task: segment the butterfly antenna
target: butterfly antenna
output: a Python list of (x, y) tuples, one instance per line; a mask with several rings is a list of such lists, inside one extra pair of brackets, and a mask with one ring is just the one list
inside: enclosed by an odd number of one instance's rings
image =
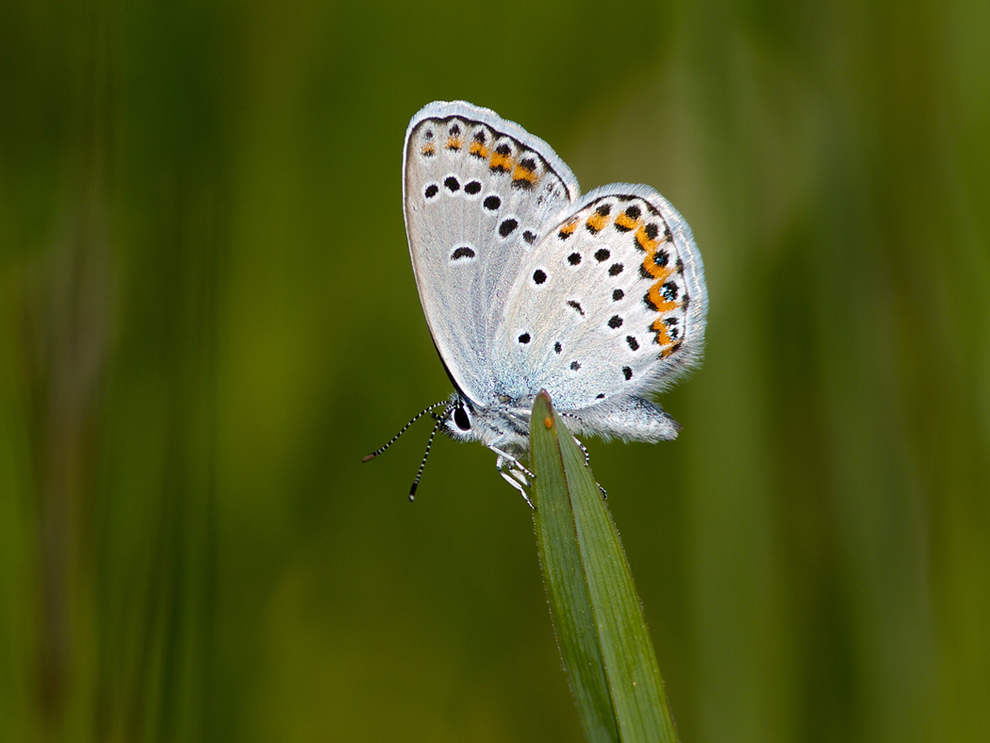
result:
[(409, 494), (409, 499), (411, 502), (415, 500), (415, 494), (422, 476), (433, 442), (438, 431), (443, 424), (444, 418), (436, 415), (436, 423), (433, 428), (427, 443), (425, 451), (419, 468), (416, 476), (411, 486)]
[(362, 463), (371, 461), (383, 453), (393, 444), (416, 422), (421, 418), (431, 412), (438, 407), (444, 406), (450, 404), (446, 401), (442, 401), (431, 405), (416, 415), (393, 436), (384, 446), (362, 458)]

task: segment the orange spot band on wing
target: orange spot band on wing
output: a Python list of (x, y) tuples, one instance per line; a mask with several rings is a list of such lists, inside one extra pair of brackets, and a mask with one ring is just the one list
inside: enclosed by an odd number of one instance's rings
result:
[(647, 255), (643, 262), (643, 269), (649, 274), (660, 281), (661, 285), (665, 279), (671, 275), (673, 269), (669, 266), (660, 266), (654, 261), (658, 252), (655, 251)]
[(560, 229), (559, 234), (567, 236), (573, 234), (577, 227), (577, 221), (572, 221), (566, 224)]
[(490, 152), (484, 145), (474, 140), (469, 147), (469, 153), (478, 157), (486, 159), (489, 157)]
[[(667, 326), (662, 319), (659, 318), (652, 323), (651, 327), (656, 333), (656, 342), (662, 346), (668, 346), (672, 345), (672, 340), (669, 335)], [(665, 349), (665, 354), (669, 353), (669, 349)]]
[(661, 240), (658, 238), (651, 239), (646, 232), (646, 227), (640, 227), (636, 233), (636, 241), (638, 246), (643, 250), (649, 253), (653, 252)]
[(423, 146), (421, 150), (422, 155), (427, 156), (431, 156), (435, 154), (435, 146), (431, 143)]
[(512, 158), (513, 157), (496, 152), (490, 156), (489, 165), (491, 170), (501, 170), (505, 172), (512, 170), (514, 163)]
[(599, 212), (594, 212), (586, 221), (587, 227), (593, 232), (599, 232), (606, 227), (609, 221), (608, 216), (597, 213)]
[(446, 148), (450, 150), (460, 150), (462, 143), (462, 138), (452, 136), (447, 139)]
[(512, 172), (512, 181), (525, 181), (535, 185), (538, 179), (538, 177), (535, 171), (525, 168), (520, 165), (517, 165)]
[(660, 292), (664, 282), (662, 280), (656, 282), (650, 289), (647, 295), (649, 302), (658, 312), (663, 313), (669, 312), (676, 309), (680, 306), (678, 302), (674, 300), (670, 300), (664, 297)]
[(626, 230), (632, 230), (640, 226), (642, 220), (635, 220), (631, 218), (625, 213), (621, 213), (614, 221), (617, 226)]

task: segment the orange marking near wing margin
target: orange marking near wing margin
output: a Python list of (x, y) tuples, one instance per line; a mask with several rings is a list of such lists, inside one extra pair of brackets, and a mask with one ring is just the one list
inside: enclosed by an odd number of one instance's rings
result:
[(635, 220), (631, 218), (623, 212), (615, 220), (616, 226), (623, 228), (626, 230), (631, 230), (636, 228), (640, 225), (642, 220)]
[(649, 301), (657, 312), (664, 313), (672, 311), (680, 306), (678, 302), (664, 298), (660, 293), (664, 282), (661, 280), (652, 285), (647, 295)]
[(652, 239), (647, 235), (645, 227), (640, 227), (636, 233), (636, 240), (638, 247), (651, 254), (656, 248), (660, 241), (659, 238)]
[(606, 227), (609, 221), (608, 216), (600, 214), (597, 212), (593, 212), (591, 216), (586, 221), (586, 225), (594, 232), (599, 232)]
[(664, 280), (670, 276), (672, 272), (672, 268), (668, 266), (660, 266), (654, 261), (658, 252), (654, 251), (649, 253), (642, 263), (643, 267), (646, 272), (658, 280), (662, 284)]
[(518, 164), (513, 170), (512, 175), (512, 181), (526, 181), (534, 185), (538, 182), (538, 177), (535, 171), (525, 168)]
[(503, 155), (497, 152), (496, 152), (490, 156), (489, 165), (491, 170), (501, 170), (507, 172), (512, 170), (514, 163), (513, 158), (508, 155)]

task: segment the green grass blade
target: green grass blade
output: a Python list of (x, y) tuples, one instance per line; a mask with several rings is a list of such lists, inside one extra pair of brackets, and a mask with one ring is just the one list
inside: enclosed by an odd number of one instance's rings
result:
[(655, 742), (673, 743), (677, 740), (649, 634), (621, 543), (584, 456), (551, 405), (548, 395), (540, 394), (534, 406), (531, 423), (532, 461), (535, 477), (533, 498), (536, 509), (534, 513), (540, 557), (561, 652), (577, 702), (585, 733), (590, 741)]

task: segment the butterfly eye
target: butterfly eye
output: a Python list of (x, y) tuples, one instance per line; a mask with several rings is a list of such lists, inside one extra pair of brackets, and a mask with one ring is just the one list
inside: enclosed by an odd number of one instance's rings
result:
[(470, 421), (467, 413), (463, 407), (459, 407), (455, 409), (453, 416), (454, 421), (458, 428), (464, 431), (470, 430), (471, 426)]

